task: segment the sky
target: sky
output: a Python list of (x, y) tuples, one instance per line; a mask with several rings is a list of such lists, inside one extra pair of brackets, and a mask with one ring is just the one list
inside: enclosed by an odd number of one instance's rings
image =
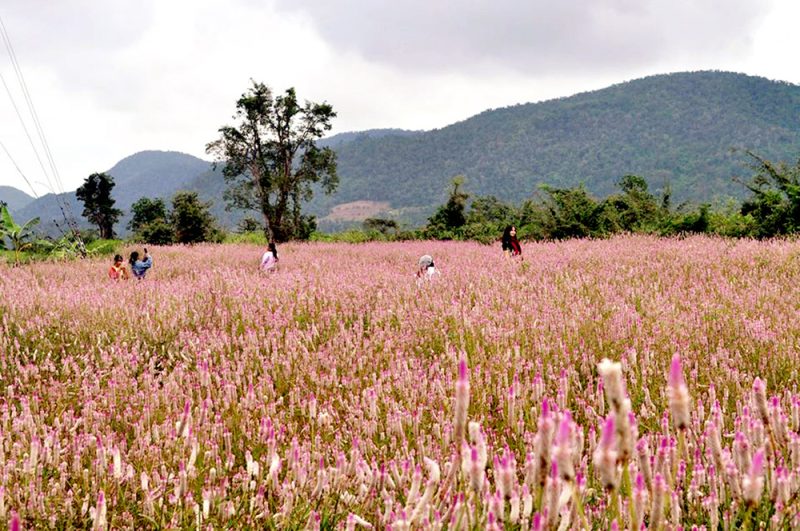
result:
[(122, 158), (146, 149), (181, 151), (209, 160), (204, 146), (216, 138), (219, 127), (233, 123), (236, 101), (254, 80), (265, 83), (278, 93), (295, 86), (300, 100), (331, 103), (337, 114), (331, 134), (376, 128), (437, 129), (488, 109), (567, 96), (654, 74), (713, 69), (739, 72), (800, 84), (800, 34), (794, 26), (800, 15), (799, 0), (278, 0), (2, 0), (0, 15), (53, 161), (50, 165), (6, 46), (0, 41), (0, 76), (0, 185), (14, 186), (30, 195), (75, 190), (89, 174), (108, 170)]

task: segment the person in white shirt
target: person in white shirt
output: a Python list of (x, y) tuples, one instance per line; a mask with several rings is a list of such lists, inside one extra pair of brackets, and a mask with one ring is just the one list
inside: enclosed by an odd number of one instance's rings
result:
[(277, 272), (278, 268), (278, 254), (276, 246), (274, 242), (271, 242), (268, 244), (268, 248), (263, 255), (261, 261), (260, 268), (263, 272), (272, 273)]
[(440, 274), (436, 268), (433, 259), (430, 255), (423, 255), (418, 262), (418, 269), (416, 274), (417, 280), (430, 280), (436, 275)]

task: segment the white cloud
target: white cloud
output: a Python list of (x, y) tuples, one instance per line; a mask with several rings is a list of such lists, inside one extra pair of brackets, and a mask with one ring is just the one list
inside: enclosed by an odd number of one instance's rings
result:
[(770, 5), (762, 0), (728, 0), (724, 6), (717, 0), (547, 0), (436, 0), (406, 0), (402, 2), (307, 0), (275, 0), (287, 12), (303, 11), (312, 19), (319, 31), (334, 48), (357, 51), (369, 60), (412, 70), (428, 69), (476, 73), (490, 73), (509, 68), (533, 76), (539, 68), (551, 73), (580, 70), (598, 73), (617, 71), (623, 67), (639, 67), (678, 54), (717, 58), (732, 52), (742, 52), (748, 48), (747, 36)]
[[(5, 0), (0, 11), (13, 42), (66, 189), (74, 189), (91, 172), (106, 170), (123, 157), (144, 149), (173, 149), (204, 157), (204, 145), (215, 138), (218, 127), (230, 121), (237, 97), (248, 88), (250, 78), (267, 83), (277, 92), (294, 85), (302, 99), (331, 102), (338, 114), (334, 131), (387, 127), (426, 129), (443, 126), (490, 108), (569, 95), (649, 74), (720, 67), (800, 83), (800, 72), (792, 54), (800, 45), (791, 24), (800, 18), (794, 0), (776, 0), (772, 3), (732, 0), (723, 6), (716, 0), (619, 0), (544, 2), (540, 0), (476, 0), (469, 2), (410, 0), (403, 2), (292, 0), (257, 1), (177, 0), (169, 1)], [(8, 99), (0, 86), (0, 138), (32, 181), (46, 181)], [(0, 72), (13, 90), (18, 105), (25, 106), (4, 48), (0, 45)], [(0, 182), (30, 191), (0, 151)]]

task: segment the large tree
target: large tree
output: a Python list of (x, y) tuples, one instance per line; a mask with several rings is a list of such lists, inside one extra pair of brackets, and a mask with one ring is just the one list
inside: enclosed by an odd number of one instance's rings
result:
[(85, 204), (82, 214), (92, 223), (98, 226), (100, 237), (104, 239), (112, 239), (114, 234), (113, 226), (122, 214), (121, 210), (114, 208), (115, 201), (111, 196), (111, 191), (115, 185), (113, 177), (104, 173), (95, 173), (86, 178), (83, 185), (76, 192), (76, 197)]
[(316, 143), (331, 127), (331, 121), (336, 115), (331, 105), (306, 102), (302, 105), (298, 104), (295, 90), (291, 87), (282, 95), (274, 97), (270, 88), (253, 80), (253, 86), (237, 100), (235, 118), (237, 125), (219, 128), (220, 138), (208, 144), (206, 150), (216, 157), (216, 161), (223, 164), (223, 174), (229, 186), (225, 196), (231, 207), (256, 210), (263, 216), (265, 233), (270, 240), (280, 241), (307, 236), (315, 225), (312, 217), (301, 215), (301, 203), (312, 199), (314, 183), (319, 183), (324, 193), (332, 193), (338, 184), (335, 153), (329, 148), (319, 148)]

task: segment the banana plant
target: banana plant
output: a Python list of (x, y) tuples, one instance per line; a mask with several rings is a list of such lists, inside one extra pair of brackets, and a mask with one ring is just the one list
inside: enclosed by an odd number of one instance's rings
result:
[(20, 253), (29, 248), (33, 242), (29, 240), (33, 237), (32, 229), (41, 219), (37, 217), (32, 219), (20, 226), (16, 223), (8, 210), (7, 206), (3, 205), (0, 208), (0, 241), (7, 239), (10, 243), (15, 254), (15, 263), (18, 264), (20, 259)]

